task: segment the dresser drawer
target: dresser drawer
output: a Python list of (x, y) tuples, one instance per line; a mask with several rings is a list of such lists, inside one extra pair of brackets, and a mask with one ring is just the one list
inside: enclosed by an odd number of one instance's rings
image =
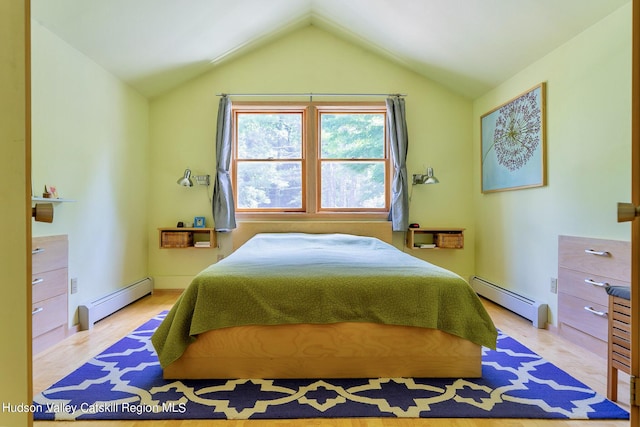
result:
[[(560, 323), (558, 329), (561, 336), (566, 339), (584, 348), (586, 352), (590, 352), (597, 355), (603, 359), (607, 359), (607, 353), (608, 345), (607, 341), (603, 341), (572, 327), (568, 324)], [(587, 353), (585, 353), (585, 357), (588, 357)]]
[(66, 294), (67, 288), (68, 268), (63, 268), (61, 269), (44, 272), (32, 276), (32, 300), (34, 304), (36, 303), (59, 295)]
[(587, 301), (595, 303), (604, 306), (608, 305), (608, 295), (606, 291), (606, 285), (617, 286), (629, 286), (629, 282), (625, 282), (580, 271), (571, 270), (564, 268), (559, 268), (558, 273), (558, 291), (567, 294), (577, 296)]
[(37, 354), (62, 340), (66, 337), (66, 329), (64, 325), (55, 328), (44, 333), (36, 337), (33, 337), (32, 346), (33, 354)]
[[(594, 303), (578, 297), (560, 292), (558, 296), (559, 305), (564, 308), (559, 313), (559, 322), (570, 326), (602, 341), (606, 342), (608, 338), (608, 327), (607, 316), (608, 306)], [(595, 313), (601, 313), (604, 315), (599, 315)], [(587, 306), (591, 311), (586, 308)]]
[(37, 237), (32, 239), (32, 271), (33, 275), (43, 272), (67, 267), (68, 263), (68, 242), (66, 234), (61, 236), (57, 236)]
[(60, 326), (66, 324), (67, 320), (67, 302), (66, 293), (61, 295), (41, 301), (32, 305), (32, 333), (33, 337), (36, 337)]
[(580, 271), (598, 276), (611, 278), (625, 282), (630, 282), (630, 242), (567, 236), (559, 236), (559, 256), (558, 265), (563, 268)]

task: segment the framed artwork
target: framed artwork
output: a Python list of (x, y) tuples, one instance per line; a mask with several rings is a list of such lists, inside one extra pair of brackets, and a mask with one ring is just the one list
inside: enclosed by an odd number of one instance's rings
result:
[(481, 159), (482, 193), (486, 193), (542, 186), (546, 185), (545, 122), (545, 83), (543, 82), (509, 101), (485, 114), (481, 118)]
[(194, 225), (193, 223), (194, 228), (204, 228), (205, 226), (205, 218), (203, 217), (195, 217), (194, 220)]

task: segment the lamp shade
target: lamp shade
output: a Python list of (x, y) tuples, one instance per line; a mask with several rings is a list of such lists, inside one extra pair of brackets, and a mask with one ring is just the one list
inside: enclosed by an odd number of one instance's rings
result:
[(177, 180), (177, 183), (182, 186), (191, 187), (194, 185), (192, 180), (191, 179), (191, 172), (189, 168), (185, 169), (184, 176)]
[(435, 184), (439, 183), (439, 181), (434, 175), (434, 173), (433, 168), (429, 167), (426, 174), (414, 174), (413, 176), (412, 183), (413, 185), (420, 184)]
[(433, 168), (429, 167), (427, 170), (426, 179), (424, 180), (424, 184), (435, 184), (439, 183), (439, 181), (434, 175)]

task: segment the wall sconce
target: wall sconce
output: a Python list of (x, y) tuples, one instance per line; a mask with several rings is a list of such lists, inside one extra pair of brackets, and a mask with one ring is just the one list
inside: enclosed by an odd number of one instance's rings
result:
[[(190, 187), (194, 186), (193, 180), (191, 178), (191, 170), (186, 168), (183, 176), (177, 180), (177, 184), (182, 185), (180, 186)], [(210, 175), (206, 175), (197, 175), (193, 176), (193, 177), (198, 185), (203, 185), (210, 186)]]
[(422, 175), (423, 174), (413, 174), (412, 179), (413, 177), (412, 183), (413, 185), (422, 184), (435, 184), (439, 183), (439, 181), (434, 175), (433, 168), (429, 167), (428, 166), (426, 174)]
[(206, 174), (208, 175), (195, 175), (194, 178), (195, 178), (198, 185), (204, 185), (209, 186), (210, 184), (210, 175)]
[(182, 186), (191, 187), (194, 185), (192, 180), (191, 179), (191, 173), (190, 169), (186, 168), (183, 176), (177, 180), (177, 184)]
[(52, 223), (54, 214), (53, 203), (37, 203), (32, 209), (32, 217), (36, 220), (34, 221)]

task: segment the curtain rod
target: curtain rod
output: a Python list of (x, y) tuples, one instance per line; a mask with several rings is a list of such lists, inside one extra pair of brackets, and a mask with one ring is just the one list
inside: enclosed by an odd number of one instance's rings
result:
[(348, 96), (355, 97), (359, 96), (366, 97), (396, 96), (401, 97), (406, 97), (406, 94), (391, 94), (377, 93), (379, 94), (371, 93), (219, 93), (215, 96), (232, 96), (263, 97), (312, 97), (316, 96), (323, 97), (333, 97)]

